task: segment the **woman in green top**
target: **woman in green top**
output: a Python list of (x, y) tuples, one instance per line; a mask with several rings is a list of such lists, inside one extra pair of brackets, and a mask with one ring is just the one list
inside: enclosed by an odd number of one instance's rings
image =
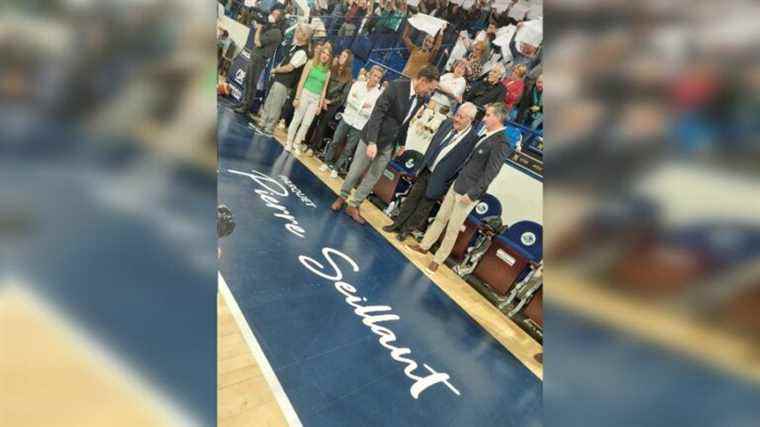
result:
[(301, 154), (303, 150), (302, 143), (309, 128), (316, 115), (322, 107), (330, 77), (330, 67), (332, 60), (332, 46), (326, 42), (315, 54), (313, 59), (308, 62), (305, 66), (300, 79), (293, 104), (295, 111), (288, 130), (287, 140), (285, 150), (290, 152), (296, 146), (296, 154)]
[(309, 146), (306, 152), (309, 156), (313, 155), (314, 151), (321, 151), (324, 147), (324, 137), (327, 131), (329, 123), (333, 121), (339, 109), (344, 105), (353, 82), (352, 77), (353, 65), (352, 60), (353, 56), (349, 49), (344, 49), (340, 54), (335, 57), (331, 68), (330, 77), (325, 96), (321, 110), (315, 119), (315, 123), (307, 133), (305, 144)]

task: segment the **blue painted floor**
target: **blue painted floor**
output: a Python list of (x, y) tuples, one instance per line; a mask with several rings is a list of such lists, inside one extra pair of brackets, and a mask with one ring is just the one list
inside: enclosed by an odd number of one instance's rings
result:
[(216, 257), (214, 224), (215, 190), (213, 174), (199, 175), (187, 169), (155, 163), (132, 144), (120, 145), (114, 141), (98, 145), (72, 133), (50, 132), (58, 137), (6, 147), (0, 165), (0, 217), (14, 220), (19, 226), (12, 230), (5, 229), (0, 242), (0, 273), (32, 288), (33, 292), (64, 313), (91, 336), (95, 337), (125, 364), (146, 378), (146, 383), (165, 392), (180, 410), (203, 426), (215, 425), (216, 419), (216, 293), (215, 283)]
[[(529, 427), (542, 425), (542, 383), (451, 300), (444, 293), (371, 227), (355, 224), (347, 215), (335, 214), (328, 209), (335, 196), (323, 183), (273, 140), (253, 133), (241, 118), (220, 105), (219, 119), (220, 173), (218, 180), (219, 201), (231, 207), (237, 226), (233, 234), (222, 240), (221, 272), (303, 424), (307, 426), (388, 426), (413, 425), (448, 426), (510, 426)], [(333, 266), (322, 252), (324, 247), (340, 251), (345, 257), (332, 253)], [(255, 174), (254, 170), (263, 174), (256, 180), (240, 173)], [(279, 184), (268, 182), (262, 176), (273, 177)], [(296, 188), (282, 187), (289, 180)], [(375, 315), (389, 315), (386, 319), (371, 318)], [(334, 285), (340, 274), (344, 284)], [(434, 376), (424, 365), (440, 374)], [(378, 341), (383, 335), (385, 346)], [(415, 383), (418, 395), (413, 397)]]

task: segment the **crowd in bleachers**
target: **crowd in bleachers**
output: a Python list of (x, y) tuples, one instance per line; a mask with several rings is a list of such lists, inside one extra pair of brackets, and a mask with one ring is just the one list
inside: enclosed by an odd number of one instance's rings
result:
[[(309, 16), (299, 18), (299, 22), (307, 21), (312, 27), (314, 41), (327, 39), (335, 51), (347, 48), (355, 50), (358, 64), (353, 74), (377, 64), (386, 68), (386, 79), (413, 78), (418, 70), (426, 64), (435, 64), (446, 77), (433, 97), (431, 107), (451, 116), (456, 106), (467, 100), (478, 105), (482, 117), (484, 104), (496, 101), (503, 101), (510, 110), (509, 120), (532, 129), (542, 129), (542, 84), (536, 84), (541, 78), (543, 29), (542, 0), (481, 0), (475, 1), (415, 0), (317, 0), (309, 2)], [(225, 13), (247, 26), (255, 27), (253, 8), (267, 9), (274, 6), (282, 9), (284, 16), (291, 17), (289, 24), (295, 22), (294, 16), (299, 13), (298, 7), (292, 0), (254, 3), (247, 0), (227, 0), (223, 2)], [(346, 39), (364, 36), (370, 46), (368, 55), (355, 43)], [(221, 31), (219, 56), (221, 60), (229, 48), (228, 36)], [(457, 77), (456, 66), (462, 64), (464, 68)], [(245, 46), (251, 48), (250, 39)], [(227, 56), (227, 66), (231, 58)]]

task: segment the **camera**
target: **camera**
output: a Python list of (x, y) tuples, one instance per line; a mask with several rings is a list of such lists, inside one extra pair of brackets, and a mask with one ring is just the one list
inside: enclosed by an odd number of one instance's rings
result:
[(251, 7), (249, 17), (254, 21), (262, 25), (269, 25), (268, 17), (270, 13), (257, 7)]
[(231, 210), (225, 205), (223, 204), (218, 206), (217, 211), (217, 234), (218, 238), (226, 237), (232, 233), (235, 227), (235, 224)]

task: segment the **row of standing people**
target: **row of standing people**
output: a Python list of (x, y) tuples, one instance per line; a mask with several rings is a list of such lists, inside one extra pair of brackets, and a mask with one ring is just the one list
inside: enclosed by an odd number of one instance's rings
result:
[[(264, 133), (272, 131), (288, 99), (292, 99), (295, 112), (288, 129), (286, 149), (297, 154), (303, 153), (303, 138), (317, 111), (345, 103), (345, 111), (328, 150), (327, 161), (334, 159), (336, 146), (345, 137), (348, 145), (334, 165), (338, 167), (348, 162), (348, 155), (354, 153), (338, 199), (330, 206), (333, 211), (344, 210), (356, 223), (365, 224), (359, 207), (372, 190), (391, 160), (404, 153), (409, 123), (439, 86), (439, 71), (432, 65), (423, 66), (412, 80), (392, 80), (384, 90), (378, 85), (384, 72), (378, 67), (371, 69), (366, 79), (353, 82), (344, 74), (350, 62), (350, 52), (343, 52), (334, 60), (330, 43), (323, 44), (309, 61), (307, 51), (312, 29), (307, 24), (298, 24), (294, 42), (281, 62), (273, 68), (271, 88), (264, 104), (258, 131)], [(426, 233), (420, 245), (410, 244), (411, 249), (426, 253), (445, 230), (443, 242), (428, 267), (434, 272), (451, 251), (460, 227), (471, 210), (485, 193), (510, 152), (503, 131), (507, 110), (503, 103), (487, 104), (483, 117), (483, 132), (478, 135), (472, 122), (477, 120), (478, 110), (473, 103), (465, 101), (454, 116), (443, 124), (435, 134), (417, 173), (417, 179), (409, 195), (401, 206), (401, 212), (387, 231), (398, 231), (402, 241), (427, 218), (435, 201), (443, 197), (441, 208)], [(346, 94), (329, 98), (331, 82), (342, 89), (331, 92)]]

